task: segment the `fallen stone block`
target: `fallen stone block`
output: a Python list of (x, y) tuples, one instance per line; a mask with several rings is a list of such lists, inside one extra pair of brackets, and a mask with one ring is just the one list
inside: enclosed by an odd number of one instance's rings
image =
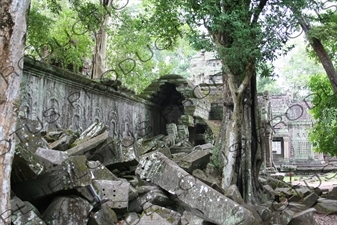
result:
[(192, 175), (196, 177), (196, 178), (200, 180), (206, 184), (210, 186), (214, 183), (216, 183), (216, 181), (214, 180), (209, 179), (203, 171), (199, 169), (195, 169), (194, 171), (193, 169)]
[(104, 133), (99, 135), (84, 142), (79, 143), (78, 145), (66, 151), (67, 152), (69, 156), (76, 155), (80, 155), (84, 154), (89, 151), (92, 150), (97, 147), (108, 138), (108, 133), (106, 130)]
[(135, 173), (140, 176), (141, 179), (145, 179), (159, 186), (173, 195), (179, 200), (186, 204), (189, 208), (199, 214), (200, 217), (210, 222), (226, 225), (242, 223), (245, 224), (257, 224), (251, 212), (208, 186), (189, 174), (172, 161), (167, 158), (161, 153), (150, 153), (152, 154), (147, 154), (142, 157)]
[(11, 213), (12, 211), (11, 220), (13, 225), (19, 225), (24, 224), (31, 225), (35, 225), (39, 224), (43, 225), (47, 224), (41, 219), (41, 216), (37, 209), (28, 202), (24, 202), (19, 199), (18, 197), (14, 196), (11, 200)]
[(309, 208), (306, 205), (298, 203), (293, 202), (289, 202), (287, 207), (293, 211), (297, 213), (297, 212), (301, 212)]
[(184, 152), (182, 152), (180, 153), (171, 154), (172, 156), (172, 160), (177, 163), (179, 163), (179, 162), (181, 159), (182, 158), (188, 154)]
[(65, 160), (69, 157), (68, 156), (67, 152), (60, 151), (48, 149), (40, 148), (39, 147), (35, 153), (35, 155), (36, 155), (41, 158), (48, 161), (52, 164), (55, 165), (59, 165)]
[(56, 197), (53, 201), (48, 207), (43, 214), (43, 220), (49, 225), (66, 225), (83, 224), (87, 224), (88, 220), (88, 216), (93, 207), (85, 200), (77, 196), (69, 196), (67, 197)]
[(117, 223), (118, 219), (116, 213), (105, 204), (103, 204), (97, 212), (96, 212), (92, 215), (90, 217), (87, 225), (114, 225)]
[(208, 120), (209, 116), (209, 113), (211, 109), (211, 105), (210, 102), (209, 102), (204, 99), (193, 98), (189, 98), (189, 99), (184, 101), (183, 104), (184, 104), (185, 114), (194, 117), (198, 117), (203, 119)]
[(20, 146), (34, 153), (39, 147), (46, 148), (48, 148), (48, 144), (45, 139), (41, 136), (41, 132), (42, 132), (44, 128), (42, 122), (39, 120), (19, 119), (17, 123), (18, 125), (22, 125), (15, 131), (16, 146)]
[(124, 144), (120, 141), (112, 139), (113, 138), (108, 138), (99, 149), (94, 152), (88, 159), (97, 161), (96, 160), (100, 161), (103, 165), (110, 168), (112, 167), (113, 168), (121, 166), (121, 165), (125, 167), (136, 165), (138, 164), (138, 159), (137, 161), (138, 155), (134, 146), (131, 139), (128, 145), (125, 141)]
[(173, 225), (180, 225), (181, 215), (181, 214), (172, 210), (149, 203), (145, 203), (143, 207), (144, 211), (144, 213), (148, 216), (149, 216), (153, 213), (156, 213), (163, 218), (168, 222)]
[(141, 217), (139, 221), (137, 221), (137, 220), (132, 223), (132, 225), (165, 225), (173, 225), (170, 223), (155, 212), (154, 212), (149, 215), (149, 216), (145, 214)]
[(35, 154), (26, 148), (26, 146), (25, 146), (20, 145), (16, 146), (14, 157), (12, 165), (12, 183), (17, 183), (35, 179), (36, 177), (44, 172), (44, 167), (40, 162)]
[(282, 210), (274, 212), (273, 213), (273, 217), (271, 219), (272, 223), (270, 224), (277, 224), (286, 225), (290, 222), (293, 217), (295, 213), (292, 211), (288, 209), (282, 209)]
[(91, 182), (91, 172), (87, 166), (87, 162), (85, 156), (76, 156), (74, 157), (70, 157), (61, 164), (62, 165), (57, 166), (52, 170), (38, 176), (34, 180), (30, 180), (25, 182), (14, 184), (12, 187), (12, 189), (16, 195), (20, 198), (24, 200), (32, 200), (40, 198), (60, 191), (74, 189), (81, 187), (88, 186)]
[(334, 200), (337, 200), (337, 187), (333, 187), (333, 189), (329, 192), (328, 193), (326, 198)]
[(43, 136), (47, 142), (53, 142), (58, 140), (63, 133), (63, 131), (61, 130), (51, 130), (49, 131)]
[(312, 193), (305, 197), (301, 203), (305, 205), (309, 208), (313, 206), (316, 202), (319, 197), (320, 196), (316, 195), (316, 193), (312, 192), (314, 193)]
[(201, 145), (199, 145), (194, 147), (193, 150), (212, 150), (213, 146), (214, 148), (213, 144), (209, 143)]
[(171, 154), (184, 153), (191, 153), (192, 151), (192, 147), (188, 147), (187, 145), (187, 147), (183, 146), (182, 147), (176, 146), (174, 146), (170, 148)]
[(77, 136), (75, 133), (68, 131), (69, 132), (64, 132), (60, 137), (59, 139), (51, 143), (49, 143), (49, 148), (56, 150), (64, 151), (70, 148), (70, 145), (76, 140)]
[(137, 144), (139, 147), (139, 154), (142, 155), (147, 153), (151, 151), (153, 151), (160, 147), (159, 141), (160, 142), (164, 137), (164, 135), (157, 135), (157, 136), (147, 139), (141, 139), (137, 140)]
[(194, 118), (192, 116), (186, 115), (181, 115), (181, 116), (178, 120), (178, 124), (181, 125), (186, 125), (192, 127), (194, 127)]
[(145, 203), (150, 203), (156, 205), (162, 206), (164, 207), (172, 204), (172, 201), (163, 190), (156, 186), (141, 186), (136, 188), (139, 195), (137, 198), (129, 203), (129, 210), (139, 212), (143, 211), (143, 207)]
[(296, 213), (288, 224), (289, 225), (316, 225), (316, 220), (314, 218), (314, 212), (316, 212), (317, 211), (313, 208), (310, 208), (301, 212)]
[(107, 130), (108, 127), (101, 122), (98, 122), (91, 124), (87, 129), (82, 132), (80, 136), (76, 139), (72, 145), (74, 145), (75, 146), (85, 142), (92, 138), (93, 138), (103, 133)]
[(135, 224), (135, 225), (139, 223), (140, 219), (140, 215), (134, 212), (130, 212), (126, 213), (123, 217), (124, 220), (122, 224), (125, 225), (123, 224), (128, 225)]
[(211, 152), (208, 150), (204, 150), (206, 151), (193, 151), (187, 155), (183, 158), (181, 160), (179, 163), (179, 166), (191, 173), (193, 170), (198, 169), (202, 169), (206, 167), (206, 166), (210, 161)]
[(239, 190), (236, 185), (231, 185), (224, 190), (224, 195), (229, 198), (241, 205), (245, 202), (244, 201), (239, 191)]
[(320, 198), (317, 200), (317, 204), (313, 207), (318, 211), (316, 212), (328, 215), (326, 214), (332, 214), (337, 213), (337, 200), (333, 200)]
[(93, 182), (93, 186), (94, 186), (98, 189), (98, 193), (101, 199), (104, 199), (109, 200), (105, 203), (111, 208), (117, 210), (126, 210), (128, 207), (128, 203), (129, 199), (128, 198), (129, 188), (130, 184), (126, 181), (118, 180), (120, 181), (100, 180), (94, 180)]
[(181, 140), (188, 139), (189, 137), (189, 133), (188, 126), (186, 125), (177, 125), (178, 135), (178, 136), (177, 140)]
[(181, 224), (184, 225), (204, 225), (204, 221), (203, 219), (188, 211), (184, 211), (182, 216), (181, 219)]
[(97, 161), (88, 161), (88, 166), (95, 180), (109, 180), (116, 181), (120, 179), (115, 175), (102, 164), (101, 162)]

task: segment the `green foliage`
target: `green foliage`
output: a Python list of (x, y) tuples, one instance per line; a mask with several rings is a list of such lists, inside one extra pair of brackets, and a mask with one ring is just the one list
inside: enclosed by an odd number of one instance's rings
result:
[(332, 89), (331, 85), (326, 75), (316, 75), (311, 78), (309, 84), (311, 91), (314, 93), (312, 103), (313, 107), (310, 111), (316, 121), (310, 133), (310, 138), (313, 144), (315, 151), (324, 153), (329, 154), (333, 156), (337, 156), (337, 138), (336, 140), (337, 132), (337, 97), (334, 93)]
[(266, 91), (271, 95), (275, 95), (280, 94), (282, 93), (282, 89), (273, 78), (269, 77), (259, 77), (257, 84), (257, 91), (260, 93), (262, 93)]
[(49, 10), (46, 3), (38, 1), (39, 2), (32, 2), (31, 10), (29, 15), (28, 28), (27, 49), (26, 54), (30, 54), (47, 63), (59, 66), (63, 68), (68, 68), (75, 72), (79, 72), (79, 70), (83, 65), (82, 59), (89, 58), (92, 54), (92, 47), (94, 43), (88, 32), (79, 36), (73, 28), (73, 25), (76, 24), (84, 30), (85, 29), (83, 25), (78, 23), (79, 19), (74, 11), (69, 8), (65, 0), (63, 0), (61, 8), (56, 7), (54, 1), (51, 6), (51, 10)]
[(138, 93), (150, 84), (153, 79), (165, 74), (176, 73), (187, 77), (188, 59), (196, 52), (188, 45), (187, 41), (175, 36), (178, 51), (173, 52), (174, 44), (171, 40), (161, 36), (156, 35), (148, 29), (144, 29), (143, 22), (138, 13), (145, 11), (140, 5), (129, 3), (127, 7), (117, 10), (112, 7), (103, 6), (97, 1), (93, 1), (87, 0), (83, 1), (75, 0), (71, 1), (63, 0), (59, 1), (49, 0), (38, 1), (33, 1), (29, 17), (29, 22), (26, 54), (34, 55), (38, 60), (77, 72), (80, 72), (84, 61), (90, 61), (93, 57), (93, 51), (95, 47), (95, 34), (99, 30), (105, 16), (109, 16), (110, 20), (107, 27), (107, 31), (106, 64), (107, 72), (102, 75), (102, 78), (119, 79), (124, 85)]

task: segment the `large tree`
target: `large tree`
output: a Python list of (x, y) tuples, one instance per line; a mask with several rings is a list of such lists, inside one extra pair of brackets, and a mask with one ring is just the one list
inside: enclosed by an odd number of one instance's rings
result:
[(159, 33), (166, 42), (174, 43), (176, 35), (182, 35), (178, 28), (183, 24), (188, 24), (190, 29), (187, 35), (197, 49), (204, 49), (216, 52), (223, 65), (223, 88), (224, 108), (223, 121), (221, 127), (221, 138), (216, 148), (219, 149), (217, 157), (222, 159), (223, 164), (222, 187), (225, 188), (231, 184), (236, 184), (247, 203), (258, 202), (260, 187), (258, 181), (258, 176), (265, 152), (271, 150), (262, 148), (261, 135), (267, 135), (265, 128), (262, 128), (258, 116), (256, 86), (256, 73), (261, 70), (263, 74), (270, 74), (268, 62), (272, 61), (279, 55), (283, 53), (281, 49), (289, 38), (289, 30), (294, 24), (294, 16), (288, 8), (299, 11), (307, 6), (308, 1), (297, 1), (293, 3), (285, 1), (251, 0), (243, 0), (231, 1), (221, 0), (217, 1), (211, 0), (194, 1), (182, 0), (173, 0), (168, 2), (164, 0), (154, 0), (149, 2), (145, 22), (146, 26), (152, 28), (152, 32)]
[(25, 45), (26, 29), (26, 17), (30, 4), (30, 0), (0, 0), (0, 54), (0, 125), (0, 190), (1, 194), (0, 211), (0, 224), (10, 224), (11, 215), (10, 200), (10, 181), (11, 167), (15, 149), (15, 131), (19, 105), (20, 84), (22, 76), (23, 58)]

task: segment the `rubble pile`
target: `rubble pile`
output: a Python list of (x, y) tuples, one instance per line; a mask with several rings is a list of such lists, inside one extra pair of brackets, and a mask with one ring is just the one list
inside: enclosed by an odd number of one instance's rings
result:
[[(332, 190), (326, 189), (322, 189), (318, 187), (313, 187), (307, 184), (305, 185), (291, 185), (283, 181), (283, 178), (279, 179), (269, 176), (265, 177), (261, 176), (259, 179), (263, 185), (264, 193), (270, 196), (273, 201), (267, 201), (267, 203), (262, 205), (272, 209), (272, 212), (267, 215), (266, 219), (272, 220), (274, 224), (303, 225), (311, 224), (315, 225), (316, 223), (314, 215), (319, 214), (326, 215), (337, 214), (337, 187), (332, 188)], [(278, 214), (277, 218), (274, 214)]]
[[(271, 197), (267, 205), (255, 206), (244, 203), (237, 187), (233, 185), (224, 190), (220, 186), (219, 174), (210, 161), (211, 151), (213, 145), (209, 143), (193, 147), (184, 137), (175, 124), (167, 124), (167, 135), (160, 135), (146, 139), (142, 138), (137, 140), (133, 137), (125, 135), (119, 139), (109, 138), (108, 127), (101, 123), (93, 124), (80, 134), (69, 130), (56, 129), (45, 132), (26, 128), (39, 126), (37, 121), (25, 121), (25, 125), (16, 132), (18, 142), (13, 162), (11, 185), (12, 225), (25, 224), (31, 225), (44, 224), (57, 225), (61, 224), (116, 225), (194, 225), (217, 224), (226, 225), (249, 224), (304, 224), (303, 221), (313, 221), (313, 213), (316, 211), (324, 213), (337, 213), (337, 188), (324, 196), (332, 196), (331, 199), (320, 198), (321, 192), (304, 187), (299, 188), (277, 187), (279, 182), (273, 178), (266, 180), (261, 178), (264, 184), (265, 196)], [(285, 206), (284, 198), (288, 200)]]

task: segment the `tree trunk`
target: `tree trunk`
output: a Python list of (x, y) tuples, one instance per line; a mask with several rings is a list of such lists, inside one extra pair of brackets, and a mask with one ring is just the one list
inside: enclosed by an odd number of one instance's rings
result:
[(331, 84), (334, 91), (337, 96), (337, 73), (334, 66), (332, 61), (325, 49), (320, 40), (316, 38), (309, 35), (308, 34), (310, 30), (310, 26), (301, 15), (297, 17), (299, 23), (307, 37), (310, 43), (310, 44), (318, 57), (323, 67), (326, 72)]
[(27, 25), (27, 20), (26, 16), (30, 5), (30, 0), (0, 0), (0, 22), (1, 26), (0, 31), (0, 100), (0, 175), (1, 200), (0, 205), (1, 220), (0, 224), (10, 224), (11, 219), (10, 190), (10, 183), (11, 167), (15, 149), (14, 135), (19, 106), (19, 100), (20, 86), (22, 75), (23, 60)]
[[(110, 17), (107, 13), (102, 19), (102, 23), (99, 30), (95, 35), (95, 40), (96, 40), (94, 53), (93, 66), (93, 73), (92, 78), (103, 78), (102, 75), (105, 71), (105, 62), (106, 54), (107, 38), (107, 34), (106, 30), (107, 26)], [(100, 4), (105, 7), (107, 7), (111, 6), (113, 1), (111, 0), (106, 1), (102, 0), (100, 0)]]
[[(227, 83), (228, 88), (224, 88), (225, 105), (223, 121), (221, 126), (223, 136), (221, 143), (221, 150), (224, 161), (222, 187), (225, 188), (232, 184), (237, 185), (246, 203), (254, 203), (259, 201), (258, 196), (258, 179), (259, 169), (262, 163), (261, 150), (261, 146), (259, 142), (257, 125), (259, 121), (257, 113), (257, 99), (256, 92), (255, 71), (252, 65), (246, 66), (246, 75), (242, 82), (230, 72), (229, 68), (224, 67), (227, 74), (224, 77), (224, 83)], [(232, 101), (227, 101), (229, 96)]]

